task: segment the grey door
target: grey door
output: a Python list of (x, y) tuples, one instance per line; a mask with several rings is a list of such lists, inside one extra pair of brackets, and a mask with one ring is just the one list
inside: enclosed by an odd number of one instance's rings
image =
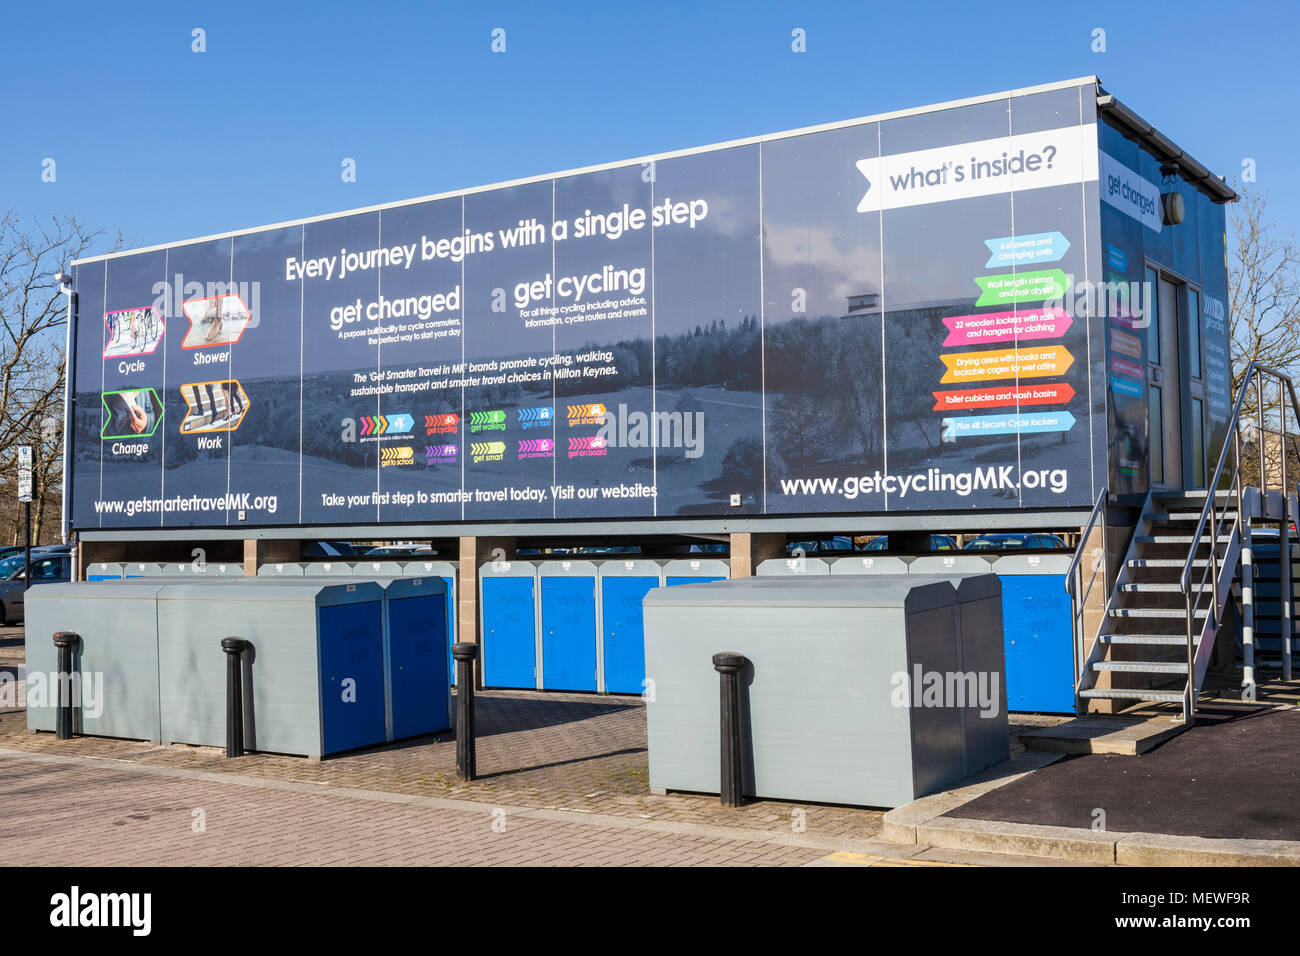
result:
[(1151, 486), (1158, 488), (1183, 488), (1182, 463), (1182, 419), (1181, 371), (1179, 357), (1179, 306), (1181, 298), (1179, 286), (1153, 269), (1147, 268), (1147, 282), (1149, 323), (1147, 333), (1149, 424), (1149, 461)]

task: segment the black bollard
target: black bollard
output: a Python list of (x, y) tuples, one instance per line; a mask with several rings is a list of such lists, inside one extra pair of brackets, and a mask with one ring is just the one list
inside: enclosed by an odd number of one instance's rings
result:
[(57, 662), (59, 697), (56, 714), (56, 740), (66, 740), (71, 738), (75, 731), (75, 716), (74, 711), (78, 679), (74, 671), (73, 657), (75, 648), (82, 640), (76, 632), (54, 632), (53, 641), (57, 649)]
[(226, 750), (228, 758), (244, 756), (244, 736), (242, 674), (242, 655), (249, 645), (248, 641), (235, 637), (229, 637), (221, 639), (221, 646), (227, 657), (227, 739)]
[(474, 689), (475, 685), (474, 664), (479, 654), (479, 644), (468, 642), (459, 642), (452, 645), (452, 654), (457, 667), (456, 760), (457, 776), (463, 783), (473, 780), (476, 774), (476, 750), (474, 728)]
[(720, 676), (721, 728), (721, 777), (720, 792), (721, 804), (726, 807), (738, 807), (742, 805), (742, 762), (739, 693), (739, 673), (748, 661), (743, 655), (733, 652), (724, 652), (713, 655), (713, 666)]

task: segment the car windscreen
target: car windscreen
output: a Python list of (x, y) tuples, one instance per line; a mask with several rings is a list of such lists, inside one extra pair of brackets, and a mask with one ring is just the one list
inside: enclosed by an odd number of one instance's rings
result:
[(1005, 549), (1026, 547), (1026, 538), (1021, 536), (1006, 536), (997, 538), (979, 538), (967, 545), (967, 549)]

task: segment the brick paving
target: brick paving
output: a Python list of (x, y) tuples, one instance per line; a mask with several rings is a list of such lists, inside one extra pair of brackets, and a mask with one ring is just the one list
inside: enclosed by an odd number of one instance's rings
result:
[(880, 811), (757, 801), (737, 810), (723, 810), (714, 796), (675, 794), (660, 796), (649, 793), (644, 708), (639, 698), (487, 690), (476, 699), (478, 780), (462, 786), (455, 779), (455, 741), (451, 732), (355, 751), (317, 761), (259, 753), (228, 761), (221, 749), (180, 745), (159, 748), (143, 742), (86, 737), (60, 742), (52, 734), (28, 732), (24, 712), (0, 713), (0, 748), (110, 758), (152, 766), (197, 769), (285, 781), (530, 807), (773, 830), (790, 830), (791, 812), (797, 806), (805, 810), (807, 826), (824, 833), (867, 839), (880, 831)]
[[(649, 792), (644, 706), (640, 698), (500, 690), (479, 692), (476, 702), (478, 780), (466, 785), (455, 781), (455, 741), (450, 732), (355, 751), (314, 762), (298, 757), (256, 754), (229, 761), (221, 749), (180, 745), (157, 747), (145, 742), (86, 737), (60, 742), (51, 734), (28, 732), (22, 711), (0, 713), (0, 749), (107, 758), (152, 767), (182, 768), (322, 786), (464, 800), (490, 804), (790, 833), (796, 810), (802, 810), (807, 833), (867, 841), (879, 834), (883, 810), (759, 800), (737, 809), (723, 809), (715, 796), (674, 793), (656, 795)], [(1012, 752), (1021, 749), (1013, 734), (1018, 726), (1056, 723), (1064, 718), (1013, 715)]]
[[(722, 809), (715, 795), (650, 794), (644, 706), (640, 698), (500, 690), (480, 692), (476, 701), (479, 779), (465, 786), (455, 781), (455, 734), (430, 735), (316, 760), (260, 753), (229, 761), (221, 749), (86, 737), (57, 742), (53, 734), (28, 732), (24, 711), (0, 711), (0, 749), (63, 758), (93, 758), (99, 766), (35, 763), (36, 770), (18, 757), (0, 757), (0, 795), (8, 812), (30, 790), (53, 788), (52, 825), (72, 827), (75, 818), (91, 818), (107, 859), (118, 862), (233, 863), (246, 862), (601, 863), (804, 863), (878, 836), (883, 810), (759, 800), (737, 809)], [(190, 810), (205, 801), (218, 812), (209, 815), (209, 835), (237, 812), (255, 818), (225, 850), (190, 837)], [(31, 855), (40, 844), (25, 845), (22, 831), (36, 820), (25, 811), (7, 814), (0, 829), (0, 845)], [(361, 793), (440, 802), (432, 820), (426, 805), (329, 803)], [(494, 840), (487, 815), (492, 807), (506, 807), (521, 843)], [(1012, 751), (1019, 751), (1016, 729), (1059, 722), (1065, 718), (1012, 715)], [(800, 815), (805, 834), (823, 849), (780, 845)], [(458, 856), (426, 847), (402, 834), (427, 834), (433, 842), (465, 844)], [(7, 633), (0, 633), (0, 659), (21, 660), (21, 643), (13, 654)], [(590, 841), (592, 825), (618, 839)], [(880, 852), (861, 857), (871, 866)], [(650, 833), (627, 827), (663, 827)], [(543, 815), (520, 818), (519, 810)], [(240, 781), (261, 782), (265, 791)], [(140, 839), (153, 850), (135, 848)]]
[(720, 839), (707, 834), (656, 832), (537, 818), (509, 811), (502, 819), (469, 804), (463, 809), (382, 803), (345, 796), (230, 785), (224, 782), (164, 776), (127, 765), (50, 762), (27, 756), (0, 755), (0, 852), (7, 864), (53, 866), (222, 865), (503, 865), (586, 866), (805, 865), (826, 857), (826, 850), (742, 838)]

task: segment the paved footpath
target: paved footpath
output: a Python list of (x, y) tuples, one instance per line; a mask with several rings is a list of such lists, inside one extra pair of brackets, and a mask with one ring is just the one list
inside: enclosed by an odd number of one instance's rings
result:
[(946, 865), (989, 862), (1043, 865), (1044, 861), (843, 841), (835, 845), (809, 835), (626, 818), (533, 808), (496, 807), (460, 800), (341, 788), (171, 768), (138, 768), (120, 760), (1, 751), (0, 760), (0, 859), (11, 865), (557, 865), (731, 865), (800, 866)]

